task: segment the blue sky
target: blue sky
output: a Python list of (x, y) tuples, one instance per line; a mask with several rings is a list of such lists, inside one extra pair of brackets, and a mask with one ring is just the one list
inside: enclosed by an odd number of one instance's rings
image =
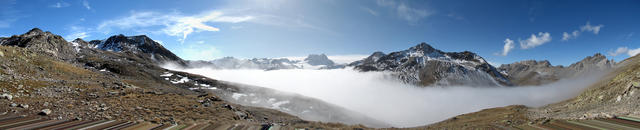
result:
[(368, 55), (375, 51), (391, 52), (405, 49), (422, 42), (426, 42), (443, 51), (472, 51), (497, 64), (514, 62), (527, 59), (543, 60), (548, 59), (555, 65), (568, 65), (594, 53), (602, 53), (618, 61), (640, 52), (640, 14), (640, 1), (568, 1), (546, 0), (537, 1), (523, 0), (499, 0), (479, 1), (475, 0), (417, 1), (362, 0), (354, 1), (328, 0), (243, 0), (213, 1), (209, 0), (195, 1), (156, 0), (152, 1), (124, 0), (99, 1), (95, 0), (0, 0), (2, 7), (0, 11), (0, 36), (7, 36), (24, 33), (35, 26), (63, 36), (69, 41), (79, 37), (86, 40), (103, 39), (115, 34), (136, 35), (144, 34), (161, 43), (179, 56), (188, 59), (200, 59), (207, 60), (228, 56), (249, 58), (256, 57), (275, 57), (302, 56), (313, 53), (324, 53), (328, 55)]

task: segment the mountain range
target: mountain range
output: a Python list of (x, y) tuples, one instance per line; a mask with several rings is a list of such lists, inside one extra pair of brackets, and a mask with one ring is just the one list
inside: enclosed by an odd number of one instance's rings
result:
[(482, 57), (472, 52), (467, 51), (461, 52), (445, 52), (434, 48), (426, 43), (421, 43), (406, 50), (398, 51), (385, 54), (382, 52), (375, 52), (362, 60), (358, 60), (348, 64), (336, 64), (324, 54), (312, 54), (303, 60), (292, 60), (285, 58), (263, 58), (239, 59), (232, 57), (226, 57), (209, 61), (189, 61), (187, 66), (196, 68), (203, 67), (209, 67), (217, 69), (255, 69), (268, 70), (291, 69), (341, 69), (347, 67), (351, 67), (359, 71), (365, 72), (372, 71), (383, 71), (392, 72), (400, 80), (406, 83), (422, 86), (455, 86), (459, 85), (474, 86), (515, 86), (538, 85), (550, 83), (560, 79), (571, 78), (590, 73), (594, 73), (610, 69), (616, 63), (612, 60), (609, 60), (603, 55), (599, 53), (588, 57), (567, 67), (559, 66), (553, 66), (547, 61), (539, 61), (529, 60), (508, 64), (504, 64), (499, 67), (495, 67), (490, 64)]
[[(268, 58), (238, 59), (231, 57), (210, 61), (192, 61), (184, 60), (145, 35), (133, 36), (115, 35), (103, 40), (92, 40), (87, 42), (80, 38), (69, 42), (60, 36), (35, 28), (23, 34), (0, 38), (0, 105), (9, 106), (0, 108), (0, 111), (16, 113), (38, 113), (45, 110), (49, 110), (44, 116), (48, 118), (71, 119), (107, 119), (152, 121), (156, 123), (186, 123), (213, 122), (225, 124), (282, 124), (306, 128), (336, 128), (340, 129), (367, 128), (360, 125), (323, 123), (314, 121), (327, 121), (322, 118), (312, 121), (299, 119), (305, 115), (295, 115), (306, 111), (299, 105), (277, 105), (286, 101), (307, 103), (333, 110), (339, 110), (343, 113), (354, 113), (353, 115), (339, 114), (323, 111), (313, 112), (314, 116), (345, 120), (368, 118), (325, 102), (311, 99), (303, 95), (289, 96), (272, 94), (280, 92), (258, 93), (261, 88), (224, 82), (198, 75), (169, 70), (158, 66), (164, 63), (174, 63), (186, 67), (210, 66), (219, 69), (260, 69), (265, 70), (288, 69), (330, 69), (351, 68), (361, 72), (378, 71), (390, 72), (403, 82), (427, 87), (432, 86), (527, 86), (547, 84), (560, 80), (598, 73), (608, 74), (601, 81), (571, 100), (538, 108), (528, 108), (521, 106), (514, 106), (492, 109), (476, 113), (466, 114), (435, 125), (444, 126), (448, 123), (461, 123), (460, 121), (479, 121), (471, 119), (461, 119), (467, 116), (500, 115), (484, 123), (472, 122), (468, 125), (480, 125), (512, 127), (528, 123), (545, 123), (545, 118), (566, 119), (606, 118), (610, 115), (637, 115), (638, 95), (633, 93), (639, 89), (638, 76), (640, 63), (638, 55), (617, 63), (598, 53), (568, 66), (554, 66), (547, 61), (528, 60), (494, 67), (482, 57), (472, 52), (445, 52), (434, 48), (425, 42), (404, 50), (389, 53), (375, 52), (368, 57), (348, 64), (336, 64), (323, 54), (310, 55), (303, 60), (291, 60), (283, 58)], [(246, 105), (250, 100), (273, 98), (265, 101), (278, 108)], [(509, 119), (510, 123), (504, 123), (493, 119)], [(247, 99), (242, 102), (232, 102), (232, 99)], [(502, 116), (503, 112), (515, 113)], [(612, 109), (607, 106), (615, 106), (620, 109)], [(287, 109), (295, 112), (281, 112)], [(528, 118), (520, 117), (530, 113)], [(207, 90), (217, 90), (214, 94)], [(250, 93), (258, 94), (251, 98)], [(600, 112), (605, 114), (593, 114)]]
[(324, 54), (311, 54), (303, 60), (292, 60), (285, 58), (261, 58), (243, 59), (239, 59), (232, 57), (226, 57), (209, 61), (201, 61), (203, 60), (195, 61), (188, 61), (188, 67), (210, 67), (216, 69), (253, 69), (268, 70), (291, 69), (328, 69), (343, 68), (345, 65), (337, 64), (331, 60)]

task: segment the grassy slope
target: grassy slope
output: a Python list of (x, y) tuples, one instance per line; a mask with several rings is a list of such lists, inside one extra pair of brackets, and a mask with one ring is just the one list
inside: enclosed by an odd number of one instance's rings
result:
[[(562, 102), (552, 104), (539, 108), (528, 108), (524, 106), (516, 105), (487, 109), (476, 112), (460, 115), (444, 121), (426, 126), (420, 127), (416, 127), (416, 129), (422, 129), (426, 128), (431, 129), (473, 129), (477, 128), (484, 129), (498, 129), (523, 125), (528, 123), (543, 122), (548, 118), (557, 119), (578, 119), (605, 118), (618, 115), (625, 115), (640, 116), (640, 98), (638, 89), (640, 89), (640, 55), (623, 60), (612, 72), (602, 78), (601, 81), (594, 84), (576, 97)], [(617, 100), (619, 96), (621, 100)]]
[[(212, 101), (210, 107), (204, 107), (198, 100), (216, 99), (215, 95), (202, 96), (202, 92), (194, 92), (187, 89), (188, 85), (174, 85), (158, 76), (163, 72), (168, 71), (157, 66), (138, 62), (136, 58), (132, 58), (118, 54), (102, 54), (98, 53), (86, 55), (73, 64), (57, 60), (43, 54), (35, 53), (28, 49), (8, 46), (0, 46), (0, 87), (1, 93), (6, 93), (14, 96), (13, 100), (0, 99), (0, 106), (9, 106), (14, 103), (30, 105), (26, 108), (16, 107), (0, 107), (0, 114), (5, 112), (9, 114), (25, 114), (29, 115), (38, 113), (41, 109), (50, 109), (54, 112), (46, 117), (52, 118), (69, 119), (77, 118), (86, 119), (113, 119), (137, 121), (141, 120), (159, 123), (182, 123), (211, 122), (229, 124), (246, 124), (277, 123), (301, 127), (330, 128), (359, 128), (363, 126), (348, 126), (340, 124), (312, 122), (304, 121), (294, 116), (274, 110), (252, 107), (246, 107), (219, 100)], [(198, 75), (190, 75), (192, 79), (201, 79), (213, 85), (223, 85), (212, 79), (207, 79)], [(92, 63), (100, 68), (85, 68), (86, 63)], [(246, 117), (237, 116), (237, 112), (246, 113)], [(98, 71), (109, 66), (108, 71)], [(106, 56), (113, 58), (105, 59), (98, 56)], [(226, 107), (232, 105), (233, 108)]]

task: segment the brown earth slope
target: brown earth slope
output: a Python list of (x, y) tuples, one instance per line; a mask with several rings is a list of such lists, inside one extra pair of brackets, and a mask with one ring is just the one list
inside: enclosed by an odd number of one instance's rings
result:
[(598, 82), (594, 84), (576, 97), (568, 100), (537, 108), (529, 108), (525, 106), (516, 105), (504, 107), (486, 109), (477, 112), (460, 115), (444, 121), (426, 126), (414, 128), (416, 129), (506, 129), (527, 126), (533, 126), (529, 124), (544, 124), (550, 121), (577, 120), (610, 119), (614, 117), (640, 117), (640, 94), (637, 93), (640, 88), (640, 55), (636, 55), (621, 62), (614, 67), (612, 71), (605, 76)]
[[(180, 74), (201, 83), (206, 83), (220, 88), (231, 89), (235, 87), (202, 76), (179, 72), (175, 72), (164, 69), (135, 54), (126, 52), (121, 53), (83, 47), (76, 51), (68, 52), (55, 50), (59, 48), (74, 48), (72, 44), (56, 35), (35, 29), (25, 34), (14, 36), (10, 38), (0, 38), (0, 107), (0, 115), (9, 114), (23, 114), (30, 115), (37, 114), (46, 109), (52, 112), (42, 116), (52, 119), (75, 119), (92, 120), (109, 119), (114, 120), (147, 121), (166, 124), (175, 123), (214, 122), (220, 124), (276, 124), (307, 128), (358, 128), (362, 126), (348, 126), (340, 124), (312, 122), (305, 121), (291, 115), (274, 110), (254, 107), (247, 107), (223, 101), (213, 94), (200, 91), (194, 91), (187, 89), (194, 86), (192, 82), (176, 83), (165, 80), (159, 76), (166, 72)], [(13, 41), (9, 39), (23, 39)]]

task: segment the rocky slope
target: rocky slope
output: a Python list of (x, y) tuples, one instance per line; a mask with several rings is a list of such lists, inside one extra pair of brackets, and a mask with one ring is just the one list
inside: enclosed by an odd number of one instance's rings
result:
[(263, 58), (243, 59), (239, 59), (232, 57), (226, 57), (209, 61), (188, 61), (188, 67), (192, 67), (196, 68), (201, 67), (209, 67), (217, 69), (256, 69), (267, 70), (290, 69), (328, 69), (343, 68), (343, 65), (336, 64), (331, 60), (324, 54), (311, 54), (303, 60), (292, 60), (285, 58)]
[[(167, 70), (158, 66), (157, 63), (168, 61), (181, 61), (175, 55), (157, 44), (145, 36), (115, 36), (103, 41), (90, 43), (77, 38), (72, 42), (68, 42), (61, 37), (38, 29), (34, 29), (24, 34), (0, 39), (0, 107), (0, 114), (19, 114), (34, 115), (45, 110), (51, 111), (42, 116), (53, 119), (90, 119), (95, 120), (104, 119), (138, 121), (148, 121), (158, 123), (182, 123), (205, 122), (228, 124), (270, 124), (275, 123), (303, 128), (357, 128), (362, 126), (348, 126), (340, 124), (330, 124), (304, 121), (299, 118), (276, 110), (238, 105), (224, 100), (215, 94), (197, 90), (192, 88), (201, 88), (205, 85), (231, 91), (238, 91), (237, 87), (212, 79), (197, 75)], [(166, 73), (179, 74), (183, 77), (166, 77)]]
[[(417, 129), (506, 129), (518, 127), (522, 128), (534, 126), (542, 126), (554, 121), (592, 121), (595, 119), (610, 119), (614, 117), (640, 117), (640, 89), (640, 55), (633, 56), (613, 65), (600, 54), (584, 58), (586, 59), (567, 67), (558, 66), (554, 67), (545, 61), (539, 62), (530, 61), (524, 62), (519, 62), (519, 64), (525, 64), (552, 72), (550, 68), (559, 69), (563, 71), (573, 71), (588, 68), (594, 68), (601, 75), (598, 82), (595, 83), (575, 97), (564, 101), (536, 108), (516, 105), (511, 106), (487, 109), (477, 112), (460, 115), (444, 121), (430, 125), (421, 127), (417, 127)], [(582, 70), (569, 74), (589, 73), (587, 74), (600, 75)], [(610, 67), (610, 71), (601, 71), (597, 68), (607, 68)], [(604, 124), (610, 127), (617, 127), (616, 124)], [(637, 124), (637, 122), (632, 122), (626, 121), (626, 123)], [(536, 127), (538, 130), (542, 127)], [(585, 127), (591, 129), (594, 127)], [(631, 127), (639, 127), (636, 125)]]
[[(132, 53), (133, 55), (155, 63), (176, 62), (184, 64), (184, 60), (174, 54), (162, 46), (162, 45), (146, 36), (147, 35), (131, 36), (125, 36), (121, 34), (112, 36), (104, 40), (93, 40), (89, 42), (88, 47), (95, 48), (107, 51), (117, 52), (124, 53)], [(79, 44), (84, 42), (80, 41)]]
[(510, 64), (504, 64), (499, 67), (498, 70), (505, 74), (508, 79), (515, 85), (521, 86), (530, 85), (540, 85), (549, 83), (554, 82), (561, 79), (576, 78), (580, 76), (601, 73), (605, 71), (610, 70), (615, 64), (614, 60), (609, 60), (603, 55), (599, 53), (592, 56), (589, 56), (580, 61), (570, 65), (566, 67), (562, 66), (552, 66), (550, 62), (545, 60), (543, 61), (527, 60), (514, 63)]
[(631, 116), (640, 117), (640, 94), (637, 93), (640, 89), (640, 55), (635, 56), (627, 59), (614, 66), (613, 70), (602, 78), (596, 83), (576, 97), (563, 102), (550, 105), (536, 109), (532, 112), (532, 116), (539, 118), (546, 117), (560, 119), (582, 119), (603, 118), (617, 116)]
[(394, 52), (387, 54), (380, 52), (375, 52), (370, 56), (362, 60), (351, 63), (349, 66), (354, 66), (356, 70), (365, 71), (388, 71), (395, 72), (402, 81), (423, 86), (448, 86), (459, 85), (482, 86), (508, 86), (512, 85), (510, 81), (494, 67), (486, 62), (482, 57), (474, 53), (468, 51), (462, 52), (446, 52), (436, 49), (425, 43), (421, 43), (406, 50)]
[(71, 45), (67, 42), (61, 36), (52, 34), (51, 32), (44, 32), (37, 28), (35, 28), (22, 35), (15, 35), (8, 38), (0, 38), (0, 45), (7, 46), (15, 46), (25, 48), (37, 52), (46, 54), (49, 56), (57, 58), (63, 60), (72, 60), (75, 56), (76, 52)]

